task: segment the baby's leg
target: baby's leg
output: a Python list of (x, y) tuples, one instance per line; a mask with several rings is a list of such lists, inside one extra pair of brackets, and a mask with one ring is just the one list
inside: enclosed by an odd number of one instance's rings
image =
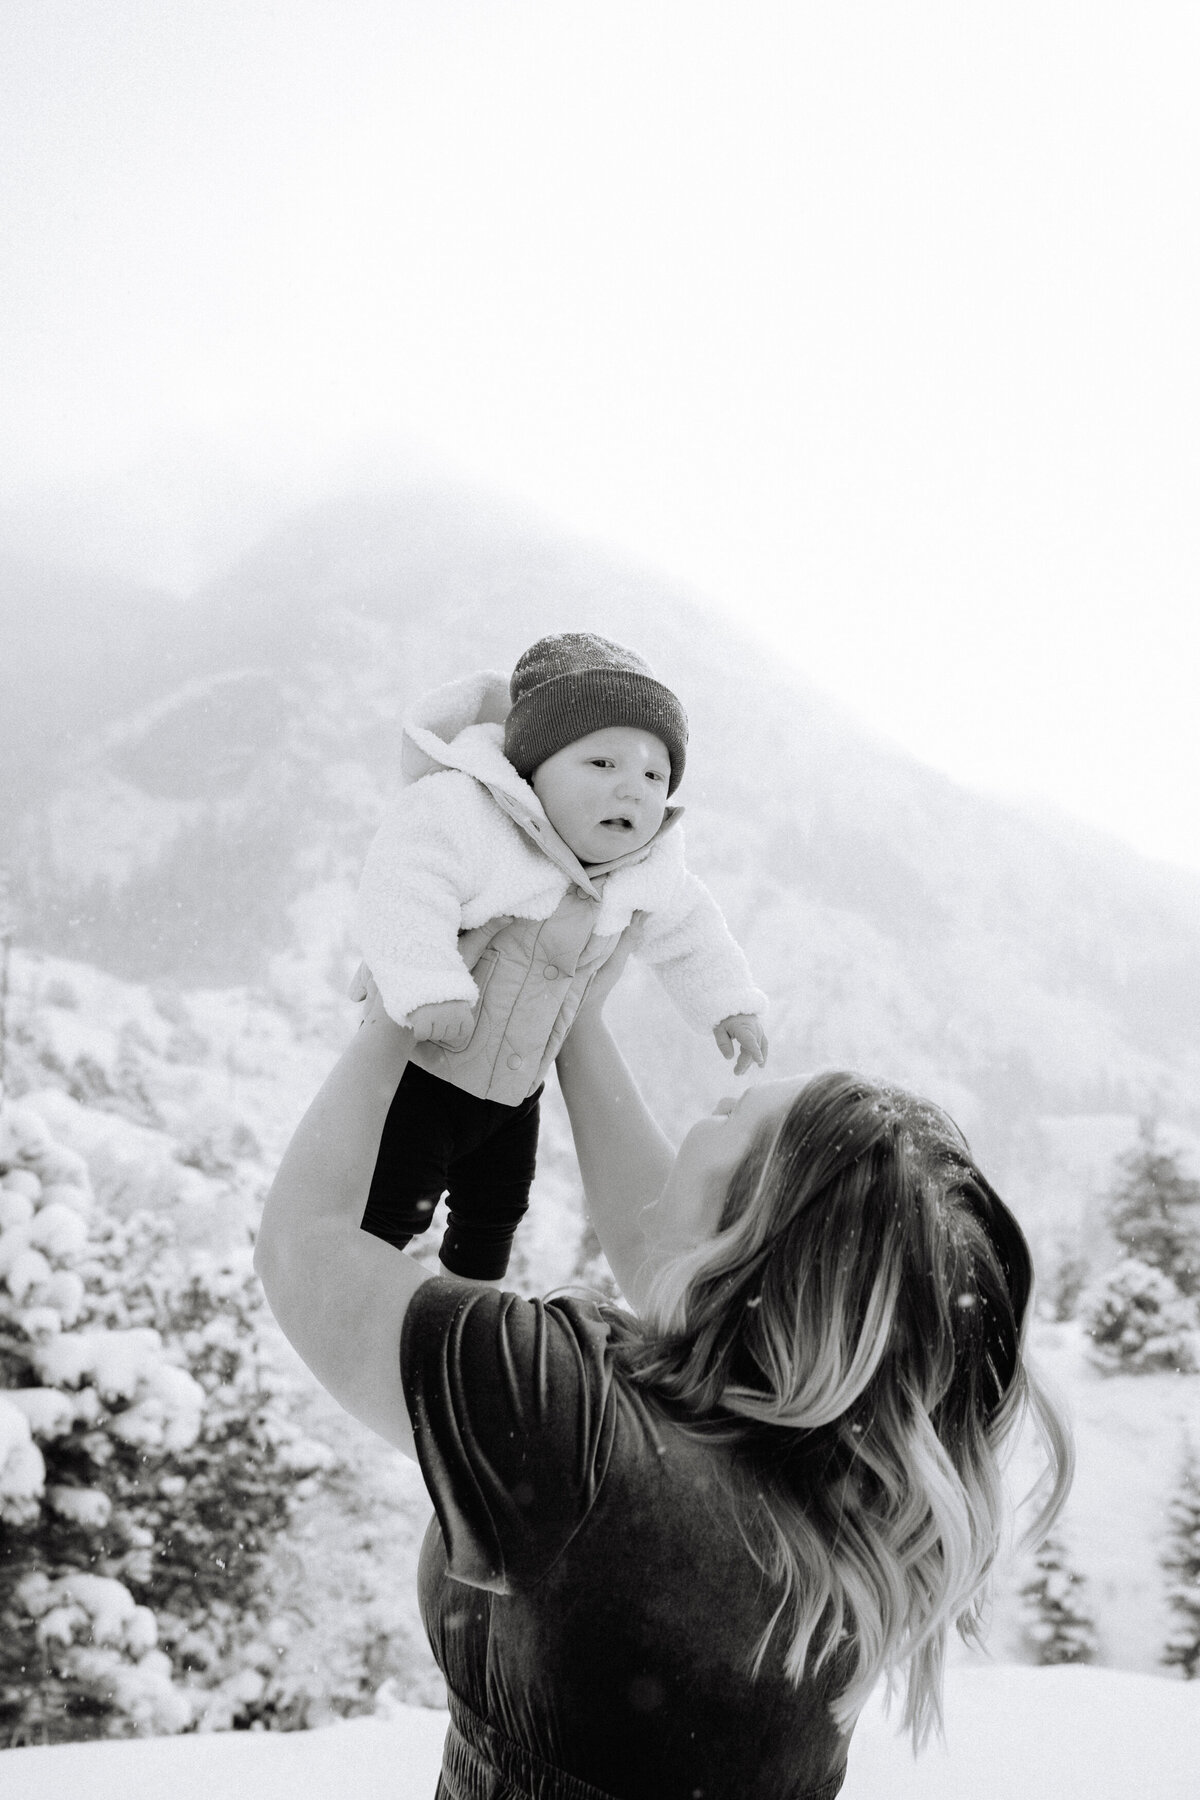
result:
[(496, 1280), (506, 1273), (514, 1233), (527, 1209), (535, 1170), (541, 1088), (517, 1107), (503, 1107), (494, 1102), (497, 1122), (485, 1141), (458, 1157), (451, 1165), (448, 1180), (449, 1220), (440, 1251), (440, 1260), (450, 1272), (478, 1280)]
[(384, 1125), (361, 1228), (401, 1249), (416, 1235), (428, 1229), (447, 1182), (449, 1166), (456, 1152), (459, 1103), (465, 1097), (458, 1090), (409, 1062), (398, 1085)]

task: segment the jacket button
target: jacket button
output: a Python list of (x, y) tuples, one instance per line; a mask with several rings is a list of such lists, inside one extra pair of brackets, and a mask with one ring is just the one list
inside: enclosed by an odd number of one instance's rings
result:
[(507, 1067), (512, 1070), (518, 1070), (522, 1065), (523, 1058), (518, 1054), (514, 1053), (507, 1058)]
[(554, 980), (558, 978), (560, 972), (557, 966), (552, 964), (547, 964), (543, 971), (545, 979), (550, 980)]

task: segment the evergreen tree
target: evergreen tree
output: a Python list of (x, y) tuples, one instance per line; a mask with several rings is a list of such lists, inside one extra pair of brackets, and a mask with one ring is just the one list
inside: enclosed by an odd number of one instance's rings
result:
[(1200, 1676), (1200, 1463), (1192, 1446), (1186, 1444), (1178, 1485), (1168, 1508), (1169, 1535), (1161, 1562), (1167, 1577), (1167, 1604), (1173, 1623), (1161, 1659), (1166, 1666), (1180, 1668), (1186, 1680)]
[(247, 1258), (181, 1262), (163, 1217), (140, 1213), (120, 1222), (98, 1213), (82, 1160), (52, 1141), (37, 1114), (19, 1104), (0, 1110), (0, 1745), (249, 1723), (272, 1718), (271, 1675), (282, 1639), (261, 1574), (268, 1547), (330, 1454), (289, 1422), (282, 1387), (260, 1352), (263, 1306)]
[(1109, 1226), (1126, 1255), (1161, 1271), (1185, 1296), (1200, 1292), (1200, 1181), (1184, 1175), (1178, 1156), (1164, 1149), (1155, 1121), (1141, 1121), (1137, 1146), (1118, 1159), (1118, 1176), (1109, 1195), (1107, 1213)]
[(1154, 1267), (1131, 1258), (1116, 1265), (1087, 1292), (1081, 1306), (1081, 1317), (1090, 1339), (1092, 1359), (1108, 1373), (1192, 1372), (1197, 1368), (1197, 1314), (1195, 1301), (1180, 1294), (1169, 1277)]
[(1036, 1554), (1033, 1571), (1020, 1590), (1024, 1616), (1024, 1638), (1035, 1662), (1042, 1665), (1093, 1662), (1096, 1652), (1095, 1626), (1083, 1577), (1069, 1563), (1063, 1539), (1052, 1535), (1043, 1542)]
[(1043, 1262), (1043, 1271), (1039, 1284), (1039, 1308), (1043, 1315), (1059, 1324), (1076, 1318), (1088, 1275), (1088, 1262), (1077, 1233), (1062, 1232), (1046, 1247)]

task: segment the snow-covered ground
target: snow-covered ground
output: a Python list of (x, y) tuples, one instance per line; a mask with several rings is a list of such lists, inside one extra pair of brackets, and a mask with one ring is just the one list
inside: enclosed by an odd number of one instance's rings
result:
[[(1086, 1668), (999, 1667), (952, 1670), (947, 1686), (947, 1746), (930, 1749), (917, 1762), (873, 1700), (853, 1736), (844, 1800), (1191, 1800), (1200, 1792), (1200, 1685)], [(400, 1706), (390, 1720), (358, 1720), (306, 1733), (241, 1733), (0, 1751), (0, 1789), (7, 1800), (59, 1800), (67, 1794), (98, 1800), (208, 1800), (215, 1795), (279, 1800), (430, 1800), (435, 1790), (446, 1715), (439, 1712)]]

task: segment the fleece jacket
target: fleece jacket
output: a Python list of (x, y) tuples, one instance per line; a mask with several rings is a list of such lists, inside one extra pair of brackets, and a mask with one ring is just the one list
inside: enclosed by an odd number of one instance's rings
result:
[(402, 1024), (421, 1005), (463, 999), (476, 1010), (472, 1037), (463, 1049), (418, 1043), (411, 1059), (428, 1072), (482, 1098), (516, 1106), (542, 1083), (594, 976), (628, 933), (632, 949), (653, 967), (685, 1020), (702, 1031), (735, 1014), (763, 1014), (767, 1004), (708, 889), (685, 867), (680, 808), (670, 808), (658, 833), (646, 847), (586, 869), (555, 831), (531, 785), (519, 776), (503, 754), (503, 722), (508, 710), (508, 682), (503, 675), (484, 671), (427, 695), (403, 728), (401, 790), (368, 851), (357, 903), (358, 942), (391, 1017)]

